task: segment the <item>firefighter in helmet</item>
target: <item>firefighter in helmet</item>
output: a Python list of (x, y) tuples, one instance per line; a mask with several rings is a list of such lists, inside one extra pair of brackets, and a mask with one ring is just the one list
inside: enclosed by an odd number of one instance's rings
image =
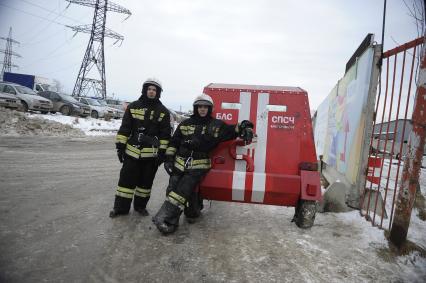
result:
[(144, 216), (149, 215), (146, 206), (150, 197), (152, 184), (159, 165), (165, 160), (165, 152), (167, 148), (171, 134), (170, 115), (169, 110), (159, 101), (162, 90), (162, 85), (157, 79), (148, 79), (143, 83), (142, 90), (142, 94), (138, 100), (129, 104), (126, 110), (116, 137), (116, 147), (119, 161), (123, 163), (115, 196), (114, 208), (109, 215), (112, 219), (119, 215), (128, 214), (133, 199), (133, 204), (134, 210)]
[(171, 233), (175, 231), (178, 225), (180, 216), (183, 211), (189, 223), (193, 223), (193, 220), (199, 216), (202, 208), (202, 201), (194, 189), (211, 167), (211, 162), (209, 153), (221, 142), (241, 137), (249, 143), (253, 136), (253, 124), (249, 121), (245, 120), (236, 125), (228, 125), (223, 121), (216, 119), (211, 116), (213, 108), (213, 102), (210, 96), (203, 94), (195, 98), (193, 105), (193, 115), (179, 124), (170, 142), (166, 152), (166, 159), (164, 166), (170, 177), (165, 200), (162, 206), (153, 219), (154, 223), (163, 234)]

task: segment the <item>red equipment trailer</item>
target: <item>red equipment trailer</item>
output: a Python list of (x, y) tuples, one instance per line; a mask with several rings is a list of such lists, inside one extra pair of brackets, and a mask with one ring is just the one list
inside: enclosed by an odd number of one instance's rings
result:
[(307, 91), (297, 87), (221, 84), (212, 83), (204, 88), (204, 93), (212, 97), (214, 104), (213, 116), (230, 124), (235, 124), (243, 120), (251, 120), (254, 124), (254, 128), (257, 138), (250, 145), (244, 145), (243, 140), (238, 140), (222, 143), (212, 152), (211, 157), (213, 166), (201, 183), (199, 188), (202, 198), (212, 200), (251, 203), (296, 207), (295, 222), (299, 227), (307, 228), (312, 226), (315, 218), (315, 204), (321, 197), (320, 176), (318, 170)]

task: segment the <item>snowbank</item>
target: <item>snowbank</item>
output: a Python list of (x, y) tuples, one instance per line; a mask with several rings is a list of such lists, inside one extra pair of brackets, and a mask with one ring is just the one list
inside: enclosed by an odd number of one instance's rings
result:
[(121, 124), (121, 120), (113, 120), (107, 121), (98, 119), (64, 116), (58, 113), (56, 114), (48, 114), (44, 115), (40, 114), (18, 112), (18, 111), (0, 108), (0, 135), (7, 136), (33, 135), (56, 136), (82, 136), (115, 135)]
[(56, 122), (73, 127), (74, 129), (78, 129), (82, 131), (86, 135), (90, 136), (107, 135), (115, 135), (121, 124), (121, 119), (112, 119), (109, 121), (87, 117), (87, 118), (64, 116), (60, 114), (56, 113), (57, 114), (50, 114), (46, 115), (38, 114), (30, 114), (31, 116)]
[(51, 136), (84, 136), (84, 132), (79, 129), (75, 128), (70, 125), (52, 121), (49, 121), (31, 114), (16, 111), (3, 108), (0, 108), (0, 135), (5, 136), (32, 136), (36, 135)]

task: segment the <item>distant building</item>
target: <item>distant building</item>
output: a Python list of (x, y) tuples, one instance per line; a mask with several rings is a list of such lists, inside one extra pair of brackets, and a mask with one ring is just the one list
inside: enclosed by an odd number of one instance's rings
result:
[[(406, 155), (408, 140), (412, 130), (412, 121), (409, 119), (399, 119), (388, 122), (379, 123), (374, 126), (373, 136), (374, 136), (372, 147), (374, 151), (375, 150), (379, 149), (379, 152), (390, 154), (392, 154), (394, 158), (400, 158), (401, 142), (402, 144), (402, 156)], [(405, 129), (403, 128), (405, 123)], [(391, 150), (393, 145), (393, 151)]]
[[(400, 142), (407, 143), (410, 134), (412, 130), (412, 124), (410, 119), (400, 119), (394, 120), (389, 122), (379, 123), (374, 126), (373, 134), (375, 139), (386, 140), (394, 140), (400, 143)], [(402, 137), (403, 133), (404, 129), (404, 137)], [(404, 123), (405, 125), (405, 131), (404, 128)], [(396, 132), (394, 131), (396, 127)]]

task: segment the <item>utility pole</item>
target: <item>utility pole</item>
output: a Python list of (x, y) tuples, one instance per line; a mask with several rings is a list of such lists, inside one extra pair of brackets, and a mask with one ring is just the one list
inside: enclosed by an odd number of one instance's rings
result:
[[(104, 38), (108, 37), (116, 39), (116, 43), (124, 40), (124, 37), (113, 31), (105, 27), (107, 11), (111, 11), (126, 14), (130, 17), (131, 13), (128, 9), (107, 0), (66, 0), (68, 2), (94, 8), (94, 15), (92, 25), (71, 26), (67, 26), (77, 33), (79, 32), (90, 33), (90, 38), (86, 50), (77, 78), (72, 95), (75, 96), (87, 96), (91, 89), (95, 94), (98, 97), (106, 98), (105, 58), (104, 53)], [(89, 73), (92, 69), (95, 65), (101, 79), (90, 78)]]
[(0, 50), (0, 53), (5, 53), (3, 62), (0, 63), (1, 64), (3, 65), (0, 75), (0, 79), (3, 79), (3, 76), (4, 72), (11, 72), (11, 68), (13, 67), (18, 68), (18, 66), (13, 64), (12, 63), (12, 56), (14, 56), (19, 58), (22, 57), (18, 54), (12, 51), (12, 44), (19, 44), (19, 42), (13, 39), (12, 36), (12, 27), (10, 27), (8, 36), (7, 38), (1, 37), (0, 38), (1, 39), (6, 41), (6, 47), (4, 50)]

